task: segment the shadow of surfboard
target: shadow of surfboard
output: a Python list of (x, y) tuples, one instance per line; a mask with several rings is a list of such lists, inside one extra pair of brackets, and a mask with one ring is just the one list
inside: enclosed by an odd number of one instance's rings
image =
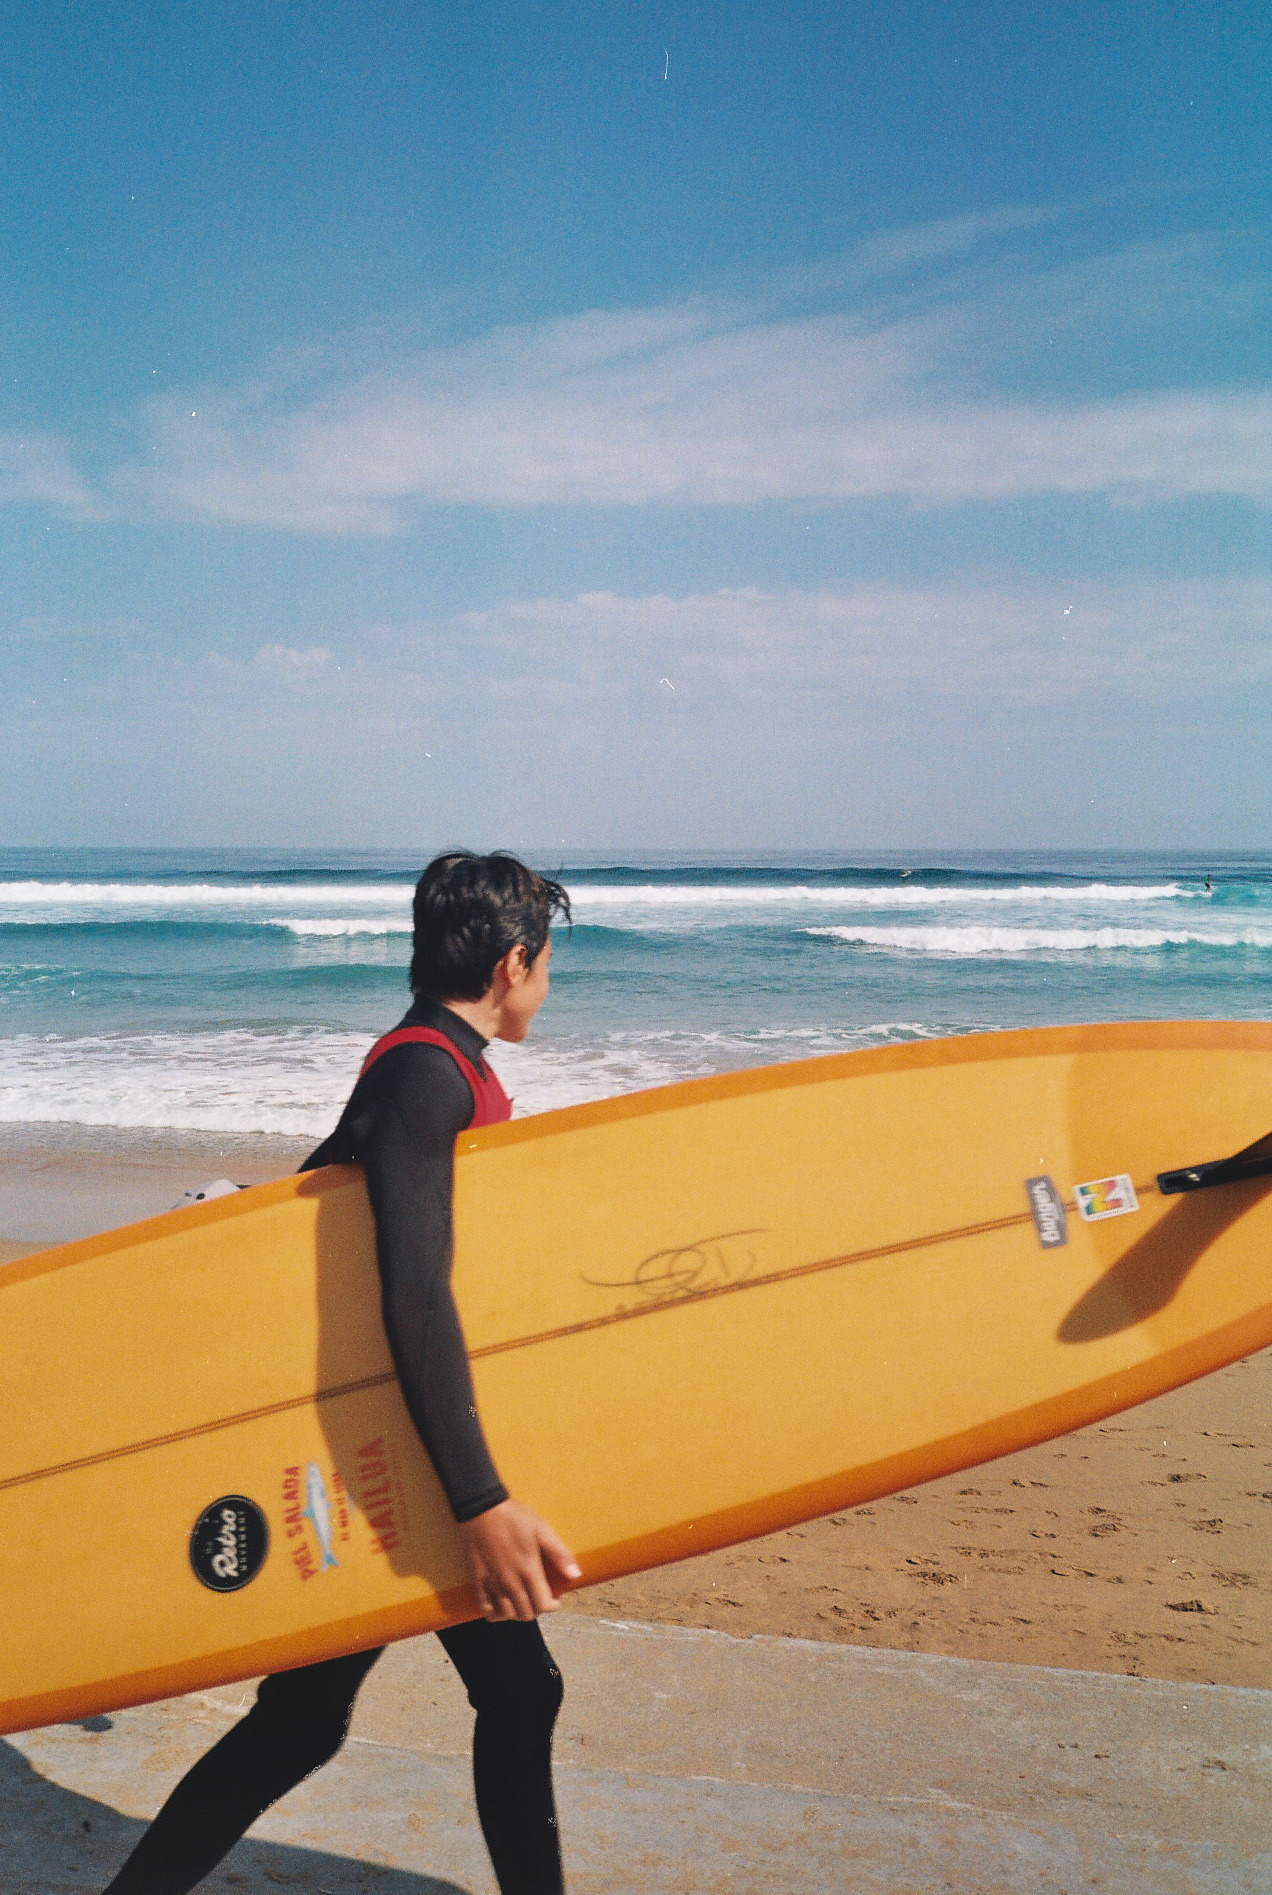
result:
[[(21, 1889), (24, 1895), (59, 1895), (68, 1888), (104, 1889), (147, 1828), (144, 1822), (124, 1816), (107, 1804), (65, 1788), (41, 1775), (15, 1745), (0, 1739), (0, 1831), (4, 1837), (4, 1888)], [(332, 1854), (250, 1839), (237, 1845), (199, 1887), (211, 1895), (276, 1895), (279, 1887), (328, 1891), (334, 1895), (431, 1895), (470, 1895), (461, 1885)]]
[(1168, 1213), (1120, 1257), (1117, 1263), (1084, 1294), (1063, 1319), (1056, 1332), (1057, 1340), (1070, 1345), (1100, 1340), (1134, 1326), (1166, 1308), (1208, 1248), (1272, 1188), (1271, 1176), (1179, 1196)]

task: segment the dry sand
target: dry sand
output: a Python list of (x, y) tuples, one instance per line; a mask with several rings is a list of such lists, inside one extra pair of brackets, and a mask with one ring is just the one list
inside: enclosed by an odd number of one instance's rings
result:
[(1271, 1350), (1086, 1430), (887, 1499), (751, 1543), (586, 1591), (569, 1601), (570, 1609), (615, 1617), (820, 1639), (963, 1657), (1120, 1672), (1183, 1681), (1272, 1688), (1272, 1355)]
[[(566, 1609), (613, 1617), (810, 1638), (966, 1657), (1123, 1672), (1179, 1680), (1272, 1688), (1272, 1356), (1272, 1350), (1092, 1428), (986, 1466), (756, 1542), (584, 1591)], [(223, 1171), (245, 1182), (287, 1170), (304, 1152), (250, 1141), (117, 1141), (110, 1150), (57, 1149), (33, 1136), (0, 1149), (0, 1208), (38, 1203), (40, 1223), (56, 1222), (58, 1201), (79, 1229), (16, 1229), (47, 1242), (77, 1233), (107, 1199), (122, 1216), (166, 1209), (187, 1188)], [(34, 1246), (0, 1242), (0, 1264)]]

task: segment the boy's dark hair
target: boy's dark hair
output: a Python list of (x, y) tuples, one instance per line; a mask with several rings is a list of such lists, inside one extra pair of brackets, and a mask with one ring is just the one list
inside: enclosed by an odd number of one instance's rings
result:
[(534, 962), (546, 943), (554, 913), (570, 921), (570, 901), (564, 886), (537, 874), (513, 856), (500, 852), (484, 855), (457, 850), (436, 857), (419, 877), (414, 896), (414, 942), (409, 981), (413, 992), (439, 1000), (480, 998), (491, 985), (497, 964), (514, 946), (523, 945), (529, 962)]

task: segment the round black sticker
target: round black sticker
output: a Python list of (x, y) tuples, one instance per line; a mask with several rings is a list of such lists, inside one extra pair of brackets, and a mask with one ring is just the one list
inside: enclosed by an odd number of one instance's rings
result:
[(237, 1590), (249, 1583), (262, 1567), (268, 1550), (268, 1530), (263, 1511), (252, 1501), (240, 1495), (227, 1495), (207, 1506), (196, 1523), (190, 1537), (190, 1561), (197, 1578), (205, 1586), (221, 1594)]

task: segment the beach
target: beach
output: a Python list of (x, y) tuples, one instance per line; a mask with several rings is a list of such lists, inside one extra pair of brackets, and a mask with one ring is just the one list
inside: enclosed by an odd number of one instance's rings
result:
[[(1269, 9), (1084, 5), (143, 6), (27, 3), (5, 16), (1, 447), (5, 768), (0, 773), (0, 1581), (10, 1719), (71, 1718), (0, 1739), (0, 1895), (102, 1891), (182, 1772), (244, 1713), (250, 1679), (128, 1707), (125, 1698), (390, 1635), (338, 1750), (200, 1881), (192, 1859), (327, 1721), (281, 1686), (174, 1814), (189, 1872), (143, 1866), (121, 1882), (223, 1895), (471, 1895), (556, 1886), (538, 1739), (557, 1689), (528, 1626), (478, 1627), (470, 1684), (419, 1625), (423, 1588), (468, 1602), (537, 1577), (516, 1508), (454, 1538), (506, 1490), (574, 1542), (583, 1575), (700, 1553), (564, 1596), (547, 1632), (567, 1693), (553, 1743), (568, 1895), (1270, 1895), (1272, 1887), (1272, 778), (1272, 377), (1266, 340)], [(1030, 1449), (872, 1500), (873, 1491), (1023, 1441)], [(298, 1177), (315, 1151), (352, 1162)]]
[[(904, 1651), (1237, 1686), (1272, 1687), (1272, 1350), (1094, 1426), (978, 1468), (760, 1540), (582, 1591), (566, 1600), (565, 1610), (597, 1617), (799, 1638)], [(306, 1140), (217, 1135), (99, 1134), (84, 1128), (7, 1128), (0, 1138), (0, 1264), (30, 1250), (169, 1208), (186, 1190), (222, 1175), (247, 1185), (295, 1168), (310, 1148)]]
[(1272, 1688), (1272, 1352), (1264, 1352), (1170, 1394), (1052, 1442), (778, 1535), (579, 1593), (569, 1608), (603, 1616), (831, 1641), (913, 1652), (1259, 1688)]
[[(1088, 1019), (1263, 1017), (1272, 958), (1272, 859), (933, 855), (922, 859), (774, 857), (759, 861), (583, 863), (567, 871), (575, 926), (557, 930), (552, 995), (526, 1045), (491, 1049), (519, 1115), (737, 1067), (956, 1033)], [(247, 1185), (294, 1170), (333, 1125), (367, 1047), (406, 1007), (413, 860), (392, 855), (0, 852), (0, 1259), (164, 1211), (190, 1189), (219, 1178)], [(1272, 1686), (1272, 1355), (1262, 1355), (1094, 1427), (990, 1465), (762, 1540), (583, 1592), (566, 1602), (571, 1613), (942, 1655), (1238, 1686)]]

